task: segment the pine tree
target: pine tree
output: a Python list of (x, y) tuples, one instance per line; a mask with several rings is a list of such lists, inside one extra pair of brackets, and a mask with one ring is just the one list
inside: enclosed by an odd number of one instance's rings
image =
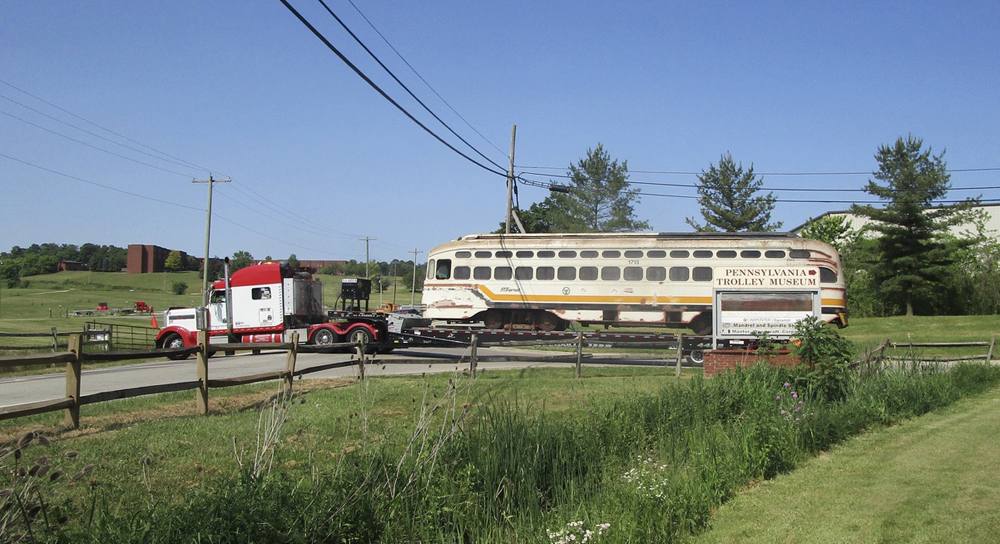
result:
[(763, 180), (754, 175), (752, 165), (745, 172), (741, 163), (737, 166), (729, 152), (721, 156), (718, 167), (711, 165), (708, 171), (698, 176), (699, 182), (698, 190), (702, 216), (705, 221), (704, 225), (700, 224), (693, 218), (687, 218), (686, 222), (698, 231), (751, 232), (773, 231), (781, 227), (782, 223), (769, 223), (776, 200), (772, 193), (762, 196), (753, 196), (762, 188)]
[(568, 173), (571, 179), (570, 192), (550, 195), (552, 232), (619, 232), (649, 230), (648, 222), (638, 220), (634, 214), (634, 205), (639, 202), (639, 189), (629, 189), (627, 162), (614, 161), (599, 143), (596, 148), (587, 151), (587, 156), (575, 165), (570, 165)]
[(874, 221), (867, 227), (877, 234), (878, 258), (865, 264), (874, 276), (875, 284), (881, 293), (905, 308), (906, 315), (912, 316), (918, 303), (930, 306), (946, 279), (960, 249), (973, 242), (949, 236), (949, 227), (969, 221), (972, 207), (978, 203), (978, 199), (968, 199), (957, 205), (934, 206), (934, 202), (945, 197), (950, 187), (950, 178), (942, 154), (932, 156), (930, 149), (922, 150), (923, 140), (911, 136), (897, 139), (894, 145), (880, 147), (875, 157), (880, 166), (863, 190), (887, 203), (882, 207), (853, 205), (852, 212)]

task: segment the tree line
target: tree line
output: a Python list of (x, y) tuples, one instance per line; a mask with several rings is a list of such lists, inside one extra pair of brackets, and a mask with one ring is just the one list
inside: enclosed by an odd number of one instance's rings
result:
[(120, 271), (127, 267), (127, 249), (111, 245), (102, 245), (87, 243), (81, 245), (45, 243), (43, 244), (33, 244), (25, 249), (15, 245), (10, 251), (0, 252), (0, 278), (10, 288), (19, 286), (23, 277), (41, 274), (56, 273), (60, 261), (78, 262), (86, 265), (89, 270), (105, 272)]

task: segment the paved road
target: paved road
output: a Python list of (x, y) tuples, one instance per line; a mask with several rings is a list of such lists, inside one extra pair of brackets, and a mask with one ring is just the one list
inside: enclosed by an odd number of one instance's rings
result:
[[(81, 395), (135, 387), (197, 380), (195, 357), (186, 360), (176, 361), (167, 360), (83, 371), (81, 381)], [(414, 374), (428, 372), (452, 372), (458, 369), (467, 369), (469, 364), (467, 349), (459, 348), (413, 348), (375, 356), (375, 363), (367, 367), (370, 376)], [(65, 395), (65, 373), (55, 373), (0, 380), (0, 407), (60, 398)], [(284, 370), (286, 357), (285, 352), (265, 352), (258, 354), (243, 353), (231, 356), (217, 355), (209, 361), (209, 377), (214, 378), (228, 378)], [(558, 365), (572, 366), (571, 357), (550, 352), (497, 347), (479, 349), (479, 369), (503, 369)], [(296, 362), (297, 370), (335, 362), (352, 360), (352, 355), (344, 353), (299, 353)], [(304, 375), (305, 379), (357, 376), (356, 365)]]

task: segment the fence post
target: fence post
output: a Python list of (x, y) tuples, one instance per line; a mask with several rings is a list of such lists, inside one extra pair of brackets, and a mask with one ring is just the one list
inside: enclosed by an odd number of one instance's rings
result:
[(79, 402), (81, 387), (82, 360), (83, 356), (82, 349), (82, 337), (78, 334), (69, 335), (68, 344), (68, 350), (73, 356), (73, 360), (67, 363), (66, 374), (66, 398), (72, 402), (71, 406), (65, 409), (64, 416), (64, 424), (71, 425), (75, 428), (79, 428), (80, 410)]
[(477, 355), (478, 343), (478, 337), (477, 333), (472, 333), (471, 338), (471, 342), (470, 346), (471, 350), (470, 357), (470, 376), (475, 377), (477, 369), (478, 359)]
[(196, 395), (197, 411), (203, 415), (208, 415), (208, 357), (209, 355), (208, 350), (209, 344), (207, 331), (202, 330), (198, 332), (198, 340), (199, 350), (197, 356), (197, 376), (200, 383)]
[(288, 397), (292, 394), (292, 390), (297, 354), (297, 349), (299, 340), (299, 336), (298, 332), (294, 332), (291, 337), (291, 342), (292, 344), (288, 351), (286, 362), (285, 393)]
[(581, 378), (582, 363), (583, 341), (583, 335), (582, 331), (578, 331), (577, 342), (577, 348), (575, 370), (575, 378)]
[(986, 358), (986, 363), (987, 365), (991, 364), (993, 354), (996, 341), (996, 333), (992, 337), (989, 349)]
[(57, 353), (58, 349), (58, 339), (57, 328), (55, 327), (51, 327), (51, 331), (53, 342), (52, 347), (52, 351)]
[(676, 369), (675, 374), (677, 377), (681, 377), (681, 368), (683, 356), (683, 346), (684, 334), (680, 333), (678, 336), (677, 357), (676, 362)]

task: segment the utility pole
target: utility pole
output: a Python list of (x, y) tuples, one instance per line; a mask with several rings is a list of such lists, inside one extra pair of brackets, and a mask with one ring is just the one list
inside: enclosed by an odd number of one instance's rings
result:
[(512, 215), (512, 201), (514, 181), (514, 173), (513, 175), (514, 163), (515, 140), (516, 132), (516, 125), (512, 125), (511, 147), (509, 167), (507, 179), (507, 203), (505, 227), (505, 233), (510, 234)]
[(210, 293), (208, 289), (209, 279), (210, 234), (212, 207), (212, 199), (213, 187), (215, 183), (226, 183), (231, 182), (231, 178), (221, 179), (215, 179), (211, 174), (207, 180), (192, 180), (192, 183), (206, 183), (208, 187), (206, 230), (205, 253), (203, 264), (203, 305), (208, 306)]
[(365, 241), (366, 245), (366, 272), (365, 276), (366, 278), (370, 277), (369, 272), (369, 245), (370, 241), (374, 241), (378, 239), (375, 238), (365, 237), (358, 240)]
[(414, 255), (414, 265), (412, 282), (411, 291), (411, 306), (415, 305), (414, 304), (415, 286), (417, 271), (417, 254), (422, 253), (422, 251), (417, 251), (419, 250), (415, 249), (409, 252)]

